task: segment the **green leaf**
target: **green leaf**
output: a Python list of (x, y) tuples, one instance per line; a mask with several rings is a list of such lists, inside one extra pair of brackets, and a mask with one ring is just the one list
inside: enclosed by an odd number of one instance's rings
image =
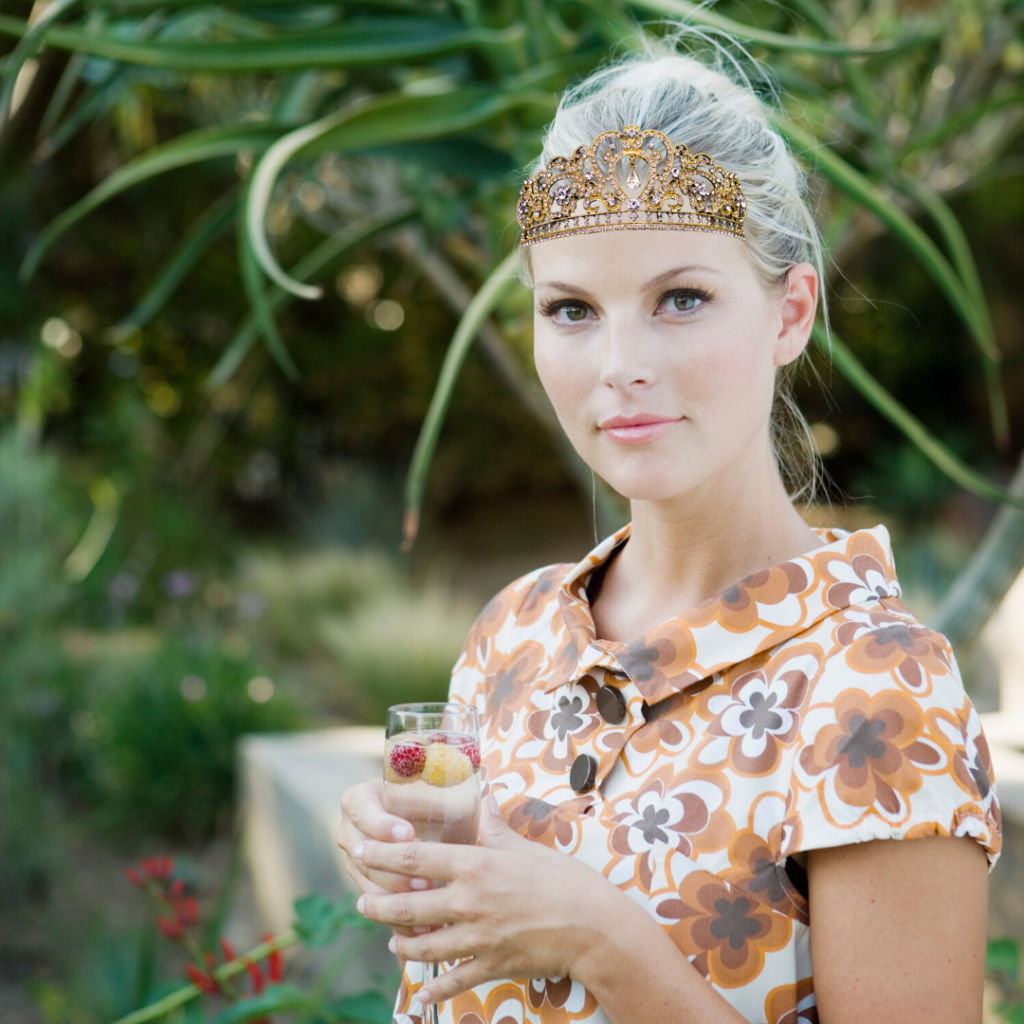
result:
[(516, 249), (499, 263), (476, 293), (466, 309), (450, 342), (432, 398), (418, 437), (406, 481), (403, 546), (407, 549), (411, 547), (417, 535), (425, 482), (461, 366), (482, 325), (504, 298), (519, 282), (514, 270), (518, 255)]
[(1010, 505), (1024, 511), (1024, 501), (990, 480), (964, 462), (936, 437), (880, 384), (874, 378), (846, 345), (833, 332), (830, 345), (822, 324), (816, 322), (812, 334), (815, 343), (834, 363), (848, 380), (876, 410), (892, 423), (941, 471), (961, 487), (981, 497)]
[(347, 927), (365, 928), (370, 925), (362, 916), (352, 910), (352, 899), (346, 898), (336, 904), (321, 895), (313, 895), (296, 900), (294, 906), (297, 917), (294, 930), (303, 944), (309, 948), (317, 948), (327, 945), (336, 940)]
[(21, 265), (19, 277), (23, 284), (30, 281), (44, 256), (60, 235), (108, 200), (133, 186), (170, 170), (225, 156), (232, 156), (246, 149), (262, 152), (283, 130), (274, 125), (233, 125), (224, 127), (206, 128), (185, 134), (146, 153), (110, 175), (83, 198), (64, 211), (47, 226), (31, 246)]
[(307, 993), (290, 984), (280, 984), (267, 987), (260, 995), (240, 1000), (223, 1010), (215, 1019), (214, 1024), (239, 1024), (265, 1016), (269, 1013), (292, 1010), (321, 1010), (321, 1005)]
[[(21, 29), (17, 34), (21, 36), (12, 53), (5, 59), (2, 76), (0, 80), (0, 124), (8, 118), (14, 89), (17, 78), (26, 61), (38, 51), (55, 21), (76, 4), (79, 0), (52, 0), (31, 24), (19, 22)], [(4, 19), (14, 21), (18, 19)]]
[(253, 251), (252, 242), (248, 234), (244, 217), (239, 216), (239, 257), (242, 283), (248, 299), (258, 328), (264, 339), (268, 350), (288, 378), (294, 382), (299, 379), (300, 374), (286, 347), (267, 302), (263, 286), (263, 279)]
[(300, 155), (311, 156), (326, 152), (350, 152), (395, 143), (434, 138), (467, 130), (519, 105), (534, 104), (554, 110), (555, 97), (549, 93), (513, 92), (481, 87), (468, 87), (443, 94), (431, 96), (388, 94), (356, 103), (286, 135), (269, 148), (253, 171), (246, 216), (247, 229), (260, 267), (276, 284), (302, 298), (313, 299), (321, 297), (322, 290), (296, 281), (284, 272), (271, 252), (263, 220), (276, 180), (287, 163)]
[(806, 52), (820, 55), (841, 56), (866, 56), (887, 54), (910, 45), (921, 45), (936, 40), (937, 33), (923, 33), (898, 41), (886, 41), (860, 46), (829, 40), (814, 39), (762, 30), (720, 15), (704, 6), (691, 3), (686, 0), (628, 0), (629, 6), (660, 15), (723, 31), (739, 39), (759, 44), (770, 50)]
[[(942, 196), (918, 180), (909, 176), (899, 176), (895, 183), (919, 202), (939, 229), (956, 271), (985, 323), (988, 336), (994, 338), (994, 330), (980, 275), (965, 233), (959, 221)], [(983, 362), (994, 436), (998, 447), (1005, 450), (1010, 444), (1010, 421), (998, 361), (984, 357)]]
[[(297, 262), (289, 273), (300, 282), (315, 279), (346, 253), (366, 241), (406, 223), (417, 215), (419, 209), (412, 203), (405, 203), (381, 216), (369, 216), (354, 222), (337, 235), (331, 236)], [(243, 322), (221, 356), (206, 382), (206, 389), (211, 392), (218, 390), (232, 377), (253, 345), (259, 333), (259, 326), (254, 315), (250, 314)], [(292, 301), (295, 296), (275, 286), (266, 293), (266, 305), (271, 314)]]
[(113, 338), (120, 340), (146, 325), (164, 306), (192, 268), (209, 248), (230, 226), (238, 204), (237, 188), (233, 188), (211, 206), (194, 222), (133, 311), (113, 328)]
[[(390, 17), (353, 19), (327, 29), (290, 33), (271, 38), (228, 41), (186, 40), (136, 41), (112, 34), (89, 34), (73, 29), (52, 30), (47, 36), (48, 45), (126, 63), (177, 71), (220, 73), (284, 72), (304, 69), (387, 65), (437, 56), (470, 48), (506, 47), (520, 42), (524, 30), (519, 26), (499, 30), (467, 27), (458, 22), (423, 18)], [(0, 33), (19, 35), (25, 30), (23, 21), (0, 15)], [(78, 0), (55, 0), (68, 5)]]
[(355, 1024), (390, 1024), (393, 1019), (393, 1003), (382, 996), (379, 992), (370, 990), (354, 995), (343, 997), (329, 1004), (326, 1008), (328, 1013), (333, 1021)]
[(1024, 87), (1018, 87), (994, 97), (987, 97), (969, 108), (948, 117), (932, 129), (910, 137), (898, 155), (901, 162), (914, 153), (938, 146), (958, 135), (963, 129), (976, 126), (988, 115), (1008, 107), (1017, 107), (1024, 103)]
[(986, 948), (985, 972), (997, 972), (1003, 975), (1012, 983), (1016, 983), (1019, 973), (1021, 954), (1021, 946), (1018, 940), (1007, 937), (988, 940)]
[(978, 347), (987, 358), (998, 362), (1001, 357), (992, 336), (987, 314), (978, 309), (963, 283), (936, 245), (902, 209), (887, 198), (859, 172), (827, 146), (822, 144), (783, 116), (777, 114), (773, 119), (776, 127), (793, 146), (802, 152), (828, 180), (879, 218), (916, 257), (942, 291), (967, 328)]

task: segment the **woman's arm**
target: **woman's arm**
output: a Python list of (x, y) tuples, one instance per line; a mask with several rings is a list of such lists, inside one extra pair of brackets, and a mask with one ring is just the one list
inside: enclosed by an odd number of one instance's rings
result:
[(987, 864), (983, 849), (971, 839), (932, 837), (901, 841), (877, 841), (812, 851), (808, 855), (809, 898), (812, 916), (811, 949), (816, 1000), (821, 1024), (891, 1024), (979, 1024), (981, 1016), (986, 934)]
[[(430, 1001), (444, 1001), (485, 981), (510, 978), (570, 977), (584, 985), (615, 1024), (744, 1024), (744, 1019), (704, 980), (646, 911), (586, 864), (515, 835), (496, 813), (484, 811), (481, 824), (482, 847), (445, 846), (431, 843), (366, 843), (352, 852), (362, 870), (433, 878), (449, 883), (443, 888), (392, 895), (365, 893), (358, 906), (367, 917), (401, 930), (391, 947), (402, 958), (429, 962), (462, 958), (464, 962), (429, 985)], [(408, 938), (412, 930), (441, 925), (449, 926)]]
[[(443, 1001), (484, 981), (504, 978), (571, 977), (586, 986), (614, 1024), (737, 1024), (745, 1020), (698, 973), (645, 910), (585, 864), (516, 835), (496, 815), (484, 813), (481, 830), (484, 848), (421, 843), (366, 843), (352, 852), (363, 869), (444, 880), (448, 887), (393, 895), (365, 894), (359, 905), (365, 916), (403, 930), (392, 946), (401, 958), (419, 961), (466, 961), (428, 986), (432, 1000)], [(987, 872), (984, 852), (973, 840), (932, 838), (907, 841), (878, 841), (809, 853), (813, 978), (821, 1024), (979, 1024), (984, 965)], [(412, 931), (442, 924), (449, 926), (414, 937)]]

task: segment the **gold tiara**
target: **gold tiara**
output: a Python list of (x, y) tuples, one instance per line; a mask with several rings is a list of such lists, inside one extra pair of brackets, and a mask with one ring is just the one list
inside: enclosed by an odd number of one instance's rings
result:
[(674, 145), (667, 136), (656, 130), (627, 126), (623, 130), (602, 132), (589, 147), (580, 146), (570, 158), (554, 157), (544, 169), (524, 182), (516, 211), (524, 246), (553, 238), (598, 231), (630, 229), (673, 229), (710, 231), (742, 238), (747, 203), (736, 175), (716, 165), (707, 154), (692, 155), (684, 144)]

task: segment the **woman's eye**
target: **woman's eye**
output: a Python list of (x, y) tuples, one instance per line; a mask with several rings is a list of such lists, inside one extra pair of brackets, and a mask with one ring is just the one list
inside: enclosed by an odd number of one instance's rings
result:
[(567, 302), (563, 301), (548, 307), (545, 311), (545, 315), (554, 318), (556, 323), (578, 323), (586, 319), (590, 308), (584, 304), (576, 302)]
[(695, 309), (703, 302), (702, 298), (691, 293), (677, 292), (667, 297), (665, 301), (666, 309), (670, 312), (689, 312)]

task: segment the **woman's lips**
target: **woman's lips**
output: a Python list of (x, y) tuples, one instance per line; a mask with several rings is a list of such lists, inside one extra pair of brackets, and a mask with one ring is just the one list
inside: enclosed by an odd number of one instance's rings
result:
[(630, 445), (647, 443), (662, 437), (686, 418), (666, 418), (640, 415), (632, 417), (613, 417), (598, 425), (616, 443)]

